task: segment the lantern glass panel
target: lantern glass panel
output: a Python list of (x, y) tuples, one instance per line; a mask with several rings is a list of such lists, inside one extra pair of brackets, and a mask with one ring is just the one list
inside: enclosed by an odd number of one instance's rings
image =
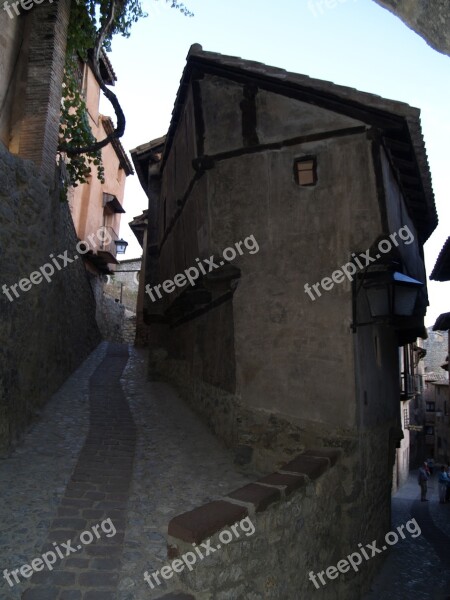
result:
[(378, 285), (372, 285), (366, 289), (370, 312), (373, 318), (379, 317), (387, 317), (391, 314), (390, 289), (390, 285), (385, 283)]
[(418, 293), (418, 288), (410, 286), (396, 286), (395, 291), (394, 313), (398, 316), (410, 316), (413, 314), (416, 301)]

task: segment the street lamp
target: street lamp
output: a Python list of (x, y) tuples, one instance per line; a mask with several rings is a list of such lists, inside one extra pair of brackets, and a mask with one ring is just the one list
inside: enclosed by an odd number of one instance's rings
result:
[(116, 246), (116, 254), (125, 254), (126, 249), (129, 243), (122, 239), (118, 239), (120, 240), (115, 240), (114, 242)]
[[(359, 287), (354, 279), (353, 284), (353, 320), (352, 331), (356, 332), (357, 327), (378, 322), (393, 321), (397, 318), (413, 316), (419, 291), (425, 284), (396, 270), (398, 264), (394, 263), (388, 265), (384, 264), (373, 265), (357, 277), (360, 282)], [(370, 314), (372, 321), (367, 323), (357, 323), (357, 298), (361, 288), (365, 290)]]

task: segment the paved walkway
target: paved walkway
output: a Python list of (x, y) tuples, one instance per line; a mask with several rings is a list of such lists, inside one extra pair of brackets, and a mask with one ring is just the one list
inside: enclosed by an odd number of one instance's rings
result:
[(22, 595), (23, 600), (81, 600), (107, 600), (116, 592), (125, 527), (126, 508), (132, 472), (136, 434), (134, 423), (120, 384), (120, 377), (128, 360), (128, 346), (109, 343), (104, 358), (90, 378), (89, 387), (90, 413), (90, 426), (88, 434), (47, 536), (47, 541), (40, 554), (48, 559), (35, 564), (41, 571), (33, 574), (28, 588)]
[(8, 458), (0, 461), (0, 481), (3, 501), (0, 507), (0, 573), (7, 569), (7, 575), (0, 578), (0, 599), (35, 600), (147, 600), (177, 588), (177, 581), (152, 591), (143, 580), (143, 571), (157, 569), (167, 561), (165, 536), (169, 519), (181, 512), (222, 496), (227, 491), (246, 483), (259, 474), (236, 471), (232, 456), (166, 384), (147, 382), (145, 355), (126, 345), (103, 343), (53, 397), (47, 405), (40, 420), (26, 436), (24, 443)]
[(434, 600), (450, 600), (450, 504), (439, 505), (437, 475), (433, 475), (428, 487), (428, 502), (420, 502), (420, 491), (417, 482), (417, 472), (412, 472), (407, 482), (392, 499), (392, 530), (412, 519), (416, 519), (422, 534), (414, 539), (409, 535), (391, 548), (380, 572), (373, 584), (371, 592), (364, 600)]

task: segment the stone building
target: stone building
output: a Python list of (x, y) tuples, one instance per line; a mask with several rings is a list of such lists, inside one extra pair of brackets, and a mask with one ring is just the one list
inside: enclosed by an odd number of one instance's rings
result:
[[(119, 139), (115, 139), (101, 150), (104, 172), (104, 184), (97, 178), (97, 167), (93, 166), (88, 182), (69, 189), (69, 204), (79, 240), (89, 241), (90, 252), (85, 255), (85, 265), (88, 271), (95, 275), (112, 272), (111, 265), (118, 265), (116, 243), (119, 239), (119, 232), (122, 214), (126, 212), (123, 206), (126, 182), (126, 178), (133, 173), (133, 168)], [(96, 140), (102, 140), (114, 130), (111, 118), (100, 114), (99, 107), (101, 91), (90, 62), (83, 62), (79, 60), (80, 69), (79, 78), (89, 117), (89, 125)], [(112, 66), (104, 50), (101, 54), (100, 66), (104, 80), (107, 85), (113, 86), (117, 80)]]
[(448, 390), (448, 379), (444, 373), (430, 372), (424, 373), (424, 388), (422, 408), (422, 420), (423, 430), (422, 434), (423, 450), (422, 458), (437, 458), (437, 448), (438, 444), (437, 439), (436, 425), (437, 421), (437, 398), (442, 399), (442, 389)]
[[(237, 463), (251, 462), (263, 470), (279, 468), (283, 461), (308, 447), (334, 446), (344, 449), (343, 497), (339, 502), (340, 539), (332, 551), (342, 555), (359, 540), (379, 538), (390, 528), (390, 497), (395, 454), (401, 438), (399, 347), (424, 336), (423, 318), (427, 307), (423, 245), (438, 223), (420, 123), (420, 111), (408, 105), (250, 61), (206, 52), (196, 44), (189, 52), (162, 155), (159, 151), (134, 154), (133, 161), (141, 162), (142, 182), (149, 196), (147, 252), (153, 258), (146, 264), (144, 317), (150, 328), (151, 376), (170, 379), (222, 440), (235, 450)], [(374, 304), (395, 288), (398, 299), (415, 288), (409, 310), (391, 307), (390, 318)], [(342, 268), (368, 251), (373, 260), (361, 262), (359, 276), (345, 277)], [(368, 581), (353, 585), (342, 598), (357, 598)], [(406, 275), (409, 287), (396, 287)], [(401, 232), (402, 241), (394, 244), (395, 234)]]
[[(43, 405), (101, 340), (95, 319), (95, 303), (82, 261), (75, 261), (77, 239), (68, 204), (61, 201), (61, 174), (56, 165), (62, 80), (65, 61), (66, 37), (70, 6), (69, 0), (60, 0), (55, 3), (42, 3), (12, 19), (4, 9), (0, 11), (0, 283), (2, 290), (0, 297), (0, 453), (6, 452), (40, 413)], [(64, 265), (57, 257), (65, 254), (71, 261)]]

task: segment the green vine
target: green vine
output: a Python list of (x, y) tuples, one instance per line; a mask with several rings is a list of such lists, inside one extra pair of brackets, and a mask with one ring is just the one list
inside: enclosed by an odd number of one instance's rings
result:
[[(76, 0), (71, 3), (71, 11), (68, 30), (66, 60), (62, 94), (62, 102), (59, 137), (60, 147), (67, 155), (66, 161), (68, 180), (65, 184), (75, 186), (87, 182), (92, 173), (92, 168), (96, 166), (98, 179), (104, 184), (104, 170), (102, 160), (101, 149), (86, 150), (97, 142), (90, 127), (88, 112), (78, 76), (79, 69), (78, 64), (79, 60), (86, 62), (89, 56), (89, 51), (95, 47), (98, 32), (105, 24), (109, 25), (108, 18), (113, 8), (114, 19), (106, 34), (103, 44), (104, 50), (110, 51), (112, 37), (118, 34), (129, 38), (132, 25), (148, 15), (142, 9), (141, 0)], [(194, 15), (184, 5), (174, 0), (164, 0), (187, 17)], [(116, 138), (122, 135), (117, 132)], [(85, 150), (77, 152), (77, 148)], [(109, 92), (103, 86), (104, 92)]]
[[(79, 147), (93, 144), (96, 141), (91, 129), (86, 104), (76, 74), (77, 65), (75, 57), (67, 57), (63, 85), (63, 95), (60, 122), (60, 141)], [(97, 177), (103, 184), (105, 181), (101, 150), (72, 155), (66, 159), (67, 171), (70, 185), (75, 187), (79, 184), (88, 182), (93, 166), (97, 167)]]

